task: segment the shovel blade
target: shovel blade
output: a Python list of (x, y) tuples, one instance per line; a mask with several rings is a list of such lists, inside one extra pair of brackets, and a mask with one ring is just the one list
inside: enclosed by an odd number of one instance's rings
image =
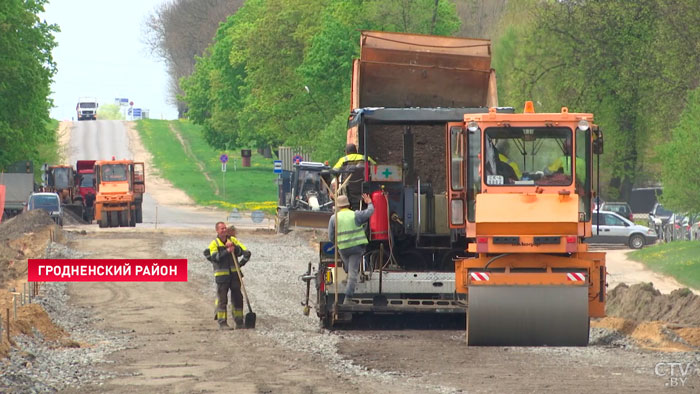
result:
[(250, 312), (245, 315), (244, 320), (244, 327), (250, 329), (255, 328), (256, 320), (256, 314), (252, 312)]

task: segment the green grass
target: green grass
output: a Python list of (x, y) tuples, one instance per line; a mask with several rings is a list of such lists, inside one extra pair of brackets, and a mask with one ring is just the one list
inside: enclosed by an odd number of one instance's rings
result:
[[(154, 164), (160, 171), (160, 175), (171, 182), (176, 187), (184, 191), (200, 205), (215, 205), (226, 209), (237, 208), (243, 210), (253, 210), (260, 209), (273, 213), (276, 207), (277, 195), (276, 176), (273, 172), (273, 159), (266, 159), (252, 149), (251, 167), (242, 167), (240, 149), (226, 152), (212, 149), (202, 137), (200, 127), (185, 121), (144, 120), (137, 122), (137, 127), (146, 149), (150, 151), (154, 159)], [(194, 160), (188, 156), (170, 128), (171, 124), (182, 136), (197, 161), (203, 164), (204, 170), (216, 185), (220, 194), (216, 195), (216, 189), (205, 177)], [(223, 152), (228, 154), (227, 172), (222, 176), (220, 156)]]
[(700, 242), (696, 241), (678, 241), (664, 244), (659, 244), (632, 252), (628, 256), (632, 259), (643, 263), (653, 270), (674, 277), (681, 283), (696, 289), (700, 289)]

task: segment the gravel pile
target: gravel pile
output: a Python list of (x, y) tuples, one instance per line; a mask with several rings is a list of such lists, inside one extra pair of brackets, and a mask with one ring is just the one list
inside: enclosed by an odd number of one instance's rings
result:
[[(71, 333), (70, 339), (60, 343), (45, 340), (39, 332), (35, 331), (33, 337), (21, 335), (13, 337), (17, 346), (12, 351), (9, 358), (0, 362), (0, 392), (52, 392), (71, 387), (79, 387), (84, 384), (94, 384), (113, 377), (98, 368), (99, 363), (108, 362), (106, 358), (111, 353), (128, 348), (128, 337), (116, 332), (104, 332), (93, 328), (96, 321), (89, 309), (68, 305), (67, 284), (59, 282), (47, 282), (41, 289), (40, 296), (34, 300), (43, 307), (56, 325)], [(80, 258), (86, 256), (71, 250), (62, 244), (51, 243), (47, 249), (47, 258)]]

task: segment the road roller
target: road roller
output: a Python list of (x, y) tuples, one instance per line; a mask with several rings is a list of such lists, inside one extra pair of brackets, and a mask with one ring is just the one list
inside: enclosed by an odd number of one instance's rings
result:
[(593, 176), (599, 176), (599, 168), (593, 173), (594, 158), (603, 153), (603, 135), (590, 113), (569, 113), (565, 106), (559, 113), (535, 113), (532, 102), (527, 102), (523, 113), (503, 113), (492, 107), (487, 113), (464, 114), (464, 122), (450, 123), (446, 129), (449, 219), (451, 228), (465, 228), (469, 255), (455, 259), (455, 291), (467, 297), (467, 344), (471, 346), (584, 346), (588, 345), (590, 317), (604, 317), (606, 289), (605, 253), (589, 252), (583, 240), (592, 235)]

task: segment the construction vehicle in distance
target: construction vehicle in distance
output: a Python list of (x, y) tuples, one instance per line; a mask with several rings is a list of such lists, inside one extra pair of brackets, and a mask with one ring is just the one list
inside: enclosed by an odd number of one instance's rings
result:
[(72, 204), (75, 190), (75, 182), (74, 169), (69, 165), (54, 165), (50, 166), (47, 166), (45, 172), (46, 185), (43, 189), (44, 192), (54, 192), (58, 194), (61, 199), (61, 203), (64, 205)]
[(290, 227), (326, 228), (333, 211), (333, 202), (324, 183), (328, 184), (330, 179), (329, 166), (323, 163), (317, 162), (302, 161), (292, 164), (291, 171), (282, 171), (278, 180), (279, 190), (279, 196), (277, 212), (277, 233), (287, 233)]
[(4, 202), (0, 211), (0, 221), (4, 220), (19, 214), (22, 212), (29, 196), (35, 191), (34, 172), (33, 161), (19, 161), (6, 167), (5, 171), (0, 174), (0, 185), (4, 185)]
[(91, 224), (94, 217), (94, 204), (96, 195), (95, 188), (94, 165), (96, 161), (94, 160), (77, 160), (76, 164), (75, 181), (75, 186), (76, 190), (74, 194), (74, 203), (79, 205), (82, 219)]
[(463, 122), (450, 123), (446, 129), (449, 225), (466, 231), (470, 255), (455, 259), (456, 292), (467, 296), (467, 341), (468, 345), (567, 346), (584, 346), (588, 344), (590, 317), (604, 317), (606, 290), (605, 253), (589, 251), (583, 240), (592, 235), (593, 156), (603, 152), (602, 132), (593, 123), (593, 115), (589, 113), (569, 113), (565, 107), (558, 113), (534, 113), (532, 102), (527, 102), (524, 113), (498, 113), (494, 107), (486, 114), (466, 114)]
[(99, 105), (95, 97), (80, 97), (76, 106), (76, 116), (78, 121), (83, 120), (97, 120), (97, 110)]
[(145, 193), (145, 180), (144, 163), (130, 160), (118, 160), (96, 161), (94, 167), (96, 190), (96, 196), (94, 206), (95, 219), (101, 228), (108, 227), (132, 227), (142, 220), (142, 209), (143, 193)]
[[(348, 126), (347, 142), (355, 144), (365, 158), (363, 171), (354, 171), (350, 179), (361, 177), (361, 191), (371, 195), (375, 211), (369, 224), (370, 242), (351, 304), (343, 304), (345, 272), (333, 244), (327, 241), (320, 245), (320, 260), (315, 277), (317, 294), (316, 311), (324, 327), (351, 320), (353, 315), (369, 313), (403, 313), (412, 312), (464, 314), (466, 296), (456, 293), (454, 258), (465, 255), (468, 243), (465, 228), (450, 227), (448, 216), (447, 175), (445, 131), (449, 122), (463, 122), (466, 114), (486, 113), (497, 104), (495, 75), (490, 65), (490, 44), (488, 40), (365, 31), (361, 33), (360, 58), (354, 61), (353, 70), (351, 105), (352, 111)], [(375, 160), (376, 165), (369, 164), (367, 156)]]

